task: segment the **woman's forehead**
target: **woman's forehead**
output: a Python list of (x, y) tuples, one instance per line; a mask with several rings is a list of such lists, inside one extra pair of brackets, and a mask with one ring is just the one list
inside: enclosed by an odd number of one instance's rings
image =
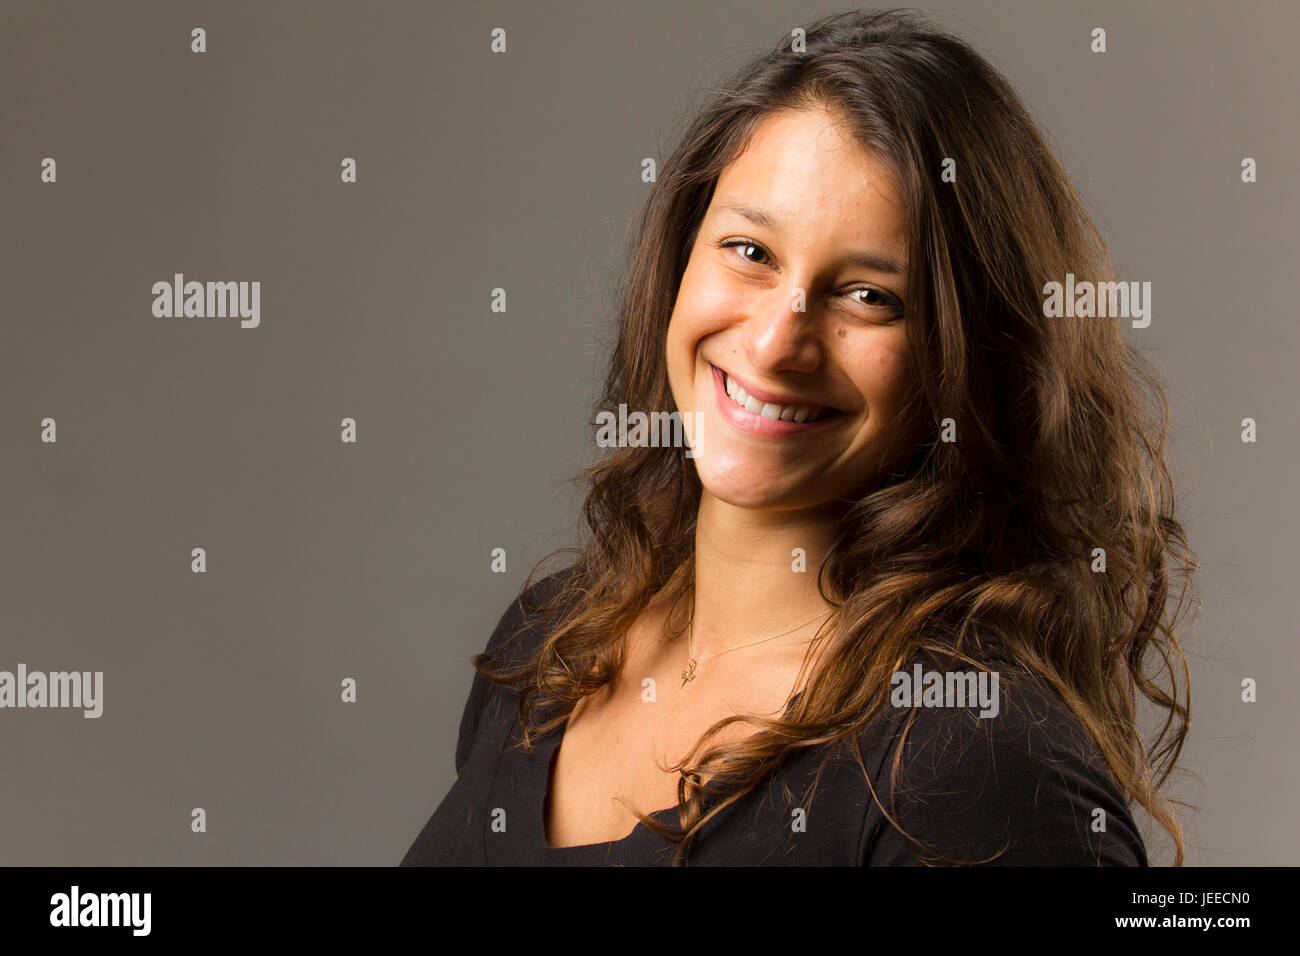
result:
[(710, 216), (746, 219), (771, 231), (816, 227), (820, 233), (830, 228), (843, 233), (842, 239), (904, 240), (904, 207), (892, 170), (881, 158), (857, 142), (825, 111), (783, 111), (763, 117), (742, 152), (720, 173), (709, 208)]

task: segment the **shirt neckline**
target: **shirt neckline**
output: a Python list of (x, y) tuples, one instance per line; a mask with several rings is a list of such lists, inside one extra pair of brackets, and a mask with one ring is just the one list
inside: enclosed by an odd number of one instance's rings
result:
[[(534, 750), (533, 759), (539, 760), (542, 765), (540, 795), (531, 801), (536, 832), (543, 851), (549, 854), (560, 854), (570, 852), (607, 850), (627, 844), (644, 834), (659, 837), (639, 818), (632, 830), (625, 836), (616, 840), (553, 847), (548, 844), (546, 825), (546, 802), (550, 792), (552, 768), (568, 724), (566, 720), (547, 732)], [(657, 819), (679, 812), (679, 804), (653, 811), (648, 815)], [(803, 694), (801, 689), (791, 697), (785, 711), (787, 715), (794, 702)]]
[[(605, 850), (628, 843), (644, 833), (656, 836), (639, 818), (633, 829), (624, 837), (614, 840), (553, 847), (548, 844), (546, 826), (546, 802), (550, 792), (551, 774), (568, 720), (549, 732), (535, 750), (534, 758), (539, 760), (543, 766), (539, 799), (532, 801), (537, 832), (543, 849), (549, 854), (560, 854), (570, 851), (588, 851)], [(677, 812), (678, 804), (654, 811), (649, 815), (656, 818)]]

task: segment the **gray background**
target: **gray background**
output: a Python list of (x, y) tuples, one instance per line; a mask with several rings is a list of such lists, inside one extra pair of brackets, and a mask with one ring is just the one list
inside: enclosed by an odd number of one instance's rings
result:
[[(665, 160), (693, 106), (734, 66), (841, 3), (720, 2), (568, 3), (3, 2), (0, 15), (0, 237), (4, 300), (1, 352), (0, 669), (104, 670), (104, 716), (90, 721), (74, 710), (0, 710), (0, 862), (11, 864), (396, 864), (452, 781), (455, 734), (476, 653), (538, 556), (575, 540), (578, 496), (564, 481), (595, 453), (587, 422), (599, 379), (628, 223), (647, 187), (638, 179), (642, 157)], [(1296, 5), (1286, 4), (972, 2), (924, 7), (987, 54), (1021, 93), (1059, 151), (1110, 243), (1120, 278), (1153, 282), (1151, 328), (1129, 331), (1169, 384), (1175, 476), (1193, 543), (1202, 561), (1200, 615), (1184, 635), (1192, 671), (1193, 723), (1175, 793), (1199, 808), (1183, 815), (1193, 864), (1299, 863), (1294, 808), (1297, 780), (1296, 513), (1291, 496), (1297, 449), (1296, 314)], [(192, 279), (261, 281), (261, 327), (243, 330), (235, 319), (154, 319), (150, 286), (177, 271)], [(1088, 52), (1092, 27), (1107, 28), (1109, 53)], [(339, 183), (342, 157), (358, 159), (359, 183)], [(1240, 183), (1241, 157), (1258, 159), (1259, 183)], [(1259, 703), (1240, 702), (1242, 677), (1260, 680)], [(344, 416), (358, 420), (358, 444), (338, 441)], [(489, 31), (507, 29), (508, 53), (489, 53)], [(507, 288), (509, 312), (490, 312), (490, 289)], [(207, 28), (208, 53), (190, 53), (192, 27)], [(508, 573), (489, 572), (491, 548), (507, 549)], [(58, 160), (58, 184), (39, 182), (44, 156)], [(1239, 441), (1244, 416), (1258, 419), (1258, 444)], [(339, 682), (357, 678), (358, 703), (339, 702)], [(190, 833), (190, 808), (206, 808), (208, 832)], [(57, 419), (58, 444), (41, 444), (39, 422)], [(207, 574), (189, 571), (194, 546), (208, 549)], [(1152, 859), (1171, 859), (1157, 831)]]

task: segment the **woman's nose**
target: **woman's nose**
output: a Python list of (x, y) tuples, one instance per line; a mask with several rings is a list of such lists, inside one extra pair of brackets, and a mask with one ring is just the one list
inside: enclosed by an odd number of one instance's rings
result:
[(772, 373), (783, 371), (808, 372), (815, 370), (822, 361), (822, 346), (819, 339), (818, 322), (815, 307), (810, 310), (807, 291), (801, 287), (782, 286), (755, 300), (755, 310), (746, 321), (744, 338), (753, 367)]

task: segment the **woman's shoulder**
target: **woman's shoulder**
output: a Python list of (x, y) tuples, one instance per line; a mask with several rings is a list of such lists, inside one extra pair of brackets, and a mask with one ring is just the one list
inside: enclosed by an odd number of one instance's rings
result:
[(863, 740), (876, 747), (878, 772), (873, 784), (911, 841), (881, 814), (863, 830), (863, 862), (873, 865), (974, 862), (1008, 865), (1147, 865), (1147, 856), (1129, 809), (1094, 740), (1060, 694), (1035, 674), (996, 651), (984, 660), (984, 668), (955, 669), (930, 658), (895, 676), (885, 725), (890, 732), (866, 731)]
[[(502, 613), (484, 648), (487, 667), (492, 670), (515, 669), (526, 663), (540, 648), (545, 638), (545, 629), (539, 614), (549, 600), (560, 591), (575, 568), (571, 567), (548, 575), (526, 587), (510, 601)], [(514, 717), (514, 704), (509, 702), (513, 693), (487, 680), (476, 669), (462, 713), (456, 750), (455, 762), (458, 774), (469, 760), (481, 729), (487, 727), (503, 730)]]
[(485, 647), (485, 653), (495, 658), (504, 658), (495, 663), (516, 666), (529, 658), (541, 645), (545, 636), (541, 611), (564, 587), (577, 569), (574, 565), (541, 577), (522, 589), (505, 608)]

